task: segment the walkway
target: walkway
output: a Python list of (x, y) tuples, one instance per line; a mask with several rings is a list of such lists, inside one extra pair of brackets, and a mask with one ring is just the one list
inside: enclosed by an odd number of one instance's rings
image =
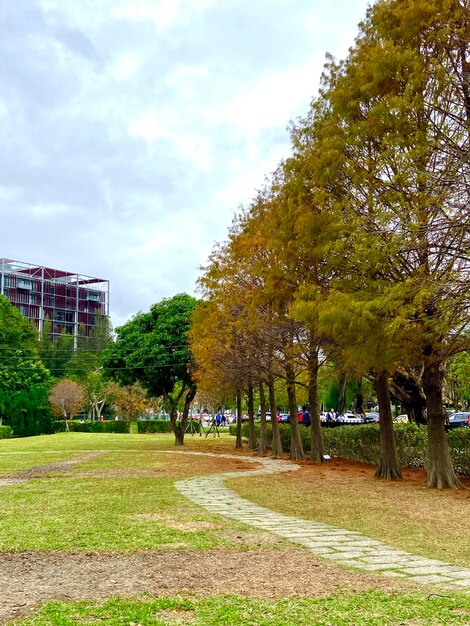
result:
[(370, 539), (358, 532), (345, 530), (335, 526), (280, 514), (253, 503), (239, 496), (232, 490), (224, 486), (224, 481), (229, 478), (264, 475), (299, 470), (299, 466), (291, 462), (258, 457), (248, 457), (236, 455), (192, 452), (167, 451), (172, 454), (203, 455), (258, 463), (262, 465), (261, 469), (234, 471), (212, 476), (201, 476), (176, 482), (176, 488), (188, 499), (210, 511), (260, 529), (266, 530), (307, 548), (316, 555), (341, 565), (394, 577), (406, 578), (418, 583), (437, 584), (441, 587), (449, 589), (470, 591), (470, 569), (454, 566), (438, 560), (420, 557), (404, 551), (395, 549), (379, 541)]

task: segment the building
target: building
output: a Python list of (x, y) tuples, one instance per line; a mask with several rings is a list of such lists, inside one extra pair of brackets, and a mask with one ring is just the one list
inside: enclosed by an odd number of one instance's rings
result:
[(43, 330), (45, 320), (50, 319), (52, 336), (56, 337), (63, 332), (74, 336), (76, 345), (80, 334), (88, 335), (100, 316), (109, 316), (109, 280), (92, 277), (4, 258), (0, 258), (0, 292), (27, 318), (35, 322), (40, 334)]

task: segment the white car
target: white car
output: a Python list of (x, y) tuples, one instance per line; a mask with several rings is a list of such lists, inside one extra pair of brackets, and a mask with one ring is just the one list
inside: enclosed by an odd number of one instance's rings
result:
[(363, 419), (362, 417), (357, 415), (350, 411), (346, 411), (343, 415), (338, 418), (338, 421), (341, 421), (347, 423), (352, 423), (356, 424), (363, 423)]
[(408, 415), (406, 414), (400, 414), (402, 415), (398, 415), (393, 421), (397, 423), (409, 423)]

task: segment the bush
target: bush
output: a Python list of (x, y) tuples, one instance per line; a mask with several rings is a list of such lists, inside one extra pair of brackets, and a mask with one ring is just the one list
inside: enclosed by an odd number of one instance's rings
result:
[(448, 437), (453, 465), (457, 474), (463, 476), (470, 476), (470, 428), (461, 428), (451, 429), (448, 433)]
[[(86, 432), (91, 433), (95, 432), (104, 433), (129, 433), (129, 422), (124, 420), (110, 420), (100, 421), (85, 422), (69, 421), (69, 430), (72, 432)], [(53, 424), (54, 432), (65, 432), (65, 421), (55, 421)]]
[[(325, 448), (328, 454), (351, 460), (355, 460), (371, 464), (377, 464), (380, 454), (380, 442), (379, 427), (376, 423), (362, 425), (343, 425), (337, 428), (322, 428)], [(427, 427), (413, 424), (397, 424), (394, 428), (399, 459), (400, 463), (403, 467), (416, 468), (422, 468), (426, 467), (427, 451)], [(451, 456), (456, 473), (461, 476), (470, 476), (470, 428), (458, 428), (448, 431), (448, 438)], [(290, 424), (279, 424), (282, 447), (286, 453), (290, 448)], [(300, 432), (305, 453), (310, 453), (310, 428), (301, 427)], [(242, 428), (242, 436), (248, 438), (248, 423), (243, 423)], [(269, 445), (272, 439), (271, 425), (267, 423), (267, 436)], [(234, 425), (229, 430), (231, 435), (237, 434)], [(259, 424), (255, 424), (255, 432), (259, 437)]]
[(171, 423), (169, 420), (151, 420), (147, 421), (138, 421), (138, 434), (155, 433), (165, 433), (172, 432)]
[(53, 432), (53, 417), (48, 397), (48, 389), (44, 386), (38, 385), (28, 390), (23, 390), (1, 395), (0, 400), (1, 415), (3, 415), (3, 424), (12, 428), (15, 437), (32, 436), (42, 434), (49, 434)]
[(3, 439), (12, 438), (13, 434), (13, 429), (9, 426), (0, 426), (0, 439)]

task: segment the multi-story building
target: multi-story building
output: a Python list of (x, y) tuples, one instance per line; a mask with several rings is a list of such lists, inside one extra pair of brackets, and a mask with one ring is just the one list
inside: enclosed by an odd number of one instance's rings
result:
[(50, 319), (52, 336), (56, 337), (63, 332), (74, 336), (76, 345), (80, 334), (88, 335), (100, 316), (109, 316), (109, 280), (102, 279), (36, 265), (4, 258), (0, 258), (0, 292), (27, 318), (34, 321), (40, 334), (42, 334), (45, 319)]

